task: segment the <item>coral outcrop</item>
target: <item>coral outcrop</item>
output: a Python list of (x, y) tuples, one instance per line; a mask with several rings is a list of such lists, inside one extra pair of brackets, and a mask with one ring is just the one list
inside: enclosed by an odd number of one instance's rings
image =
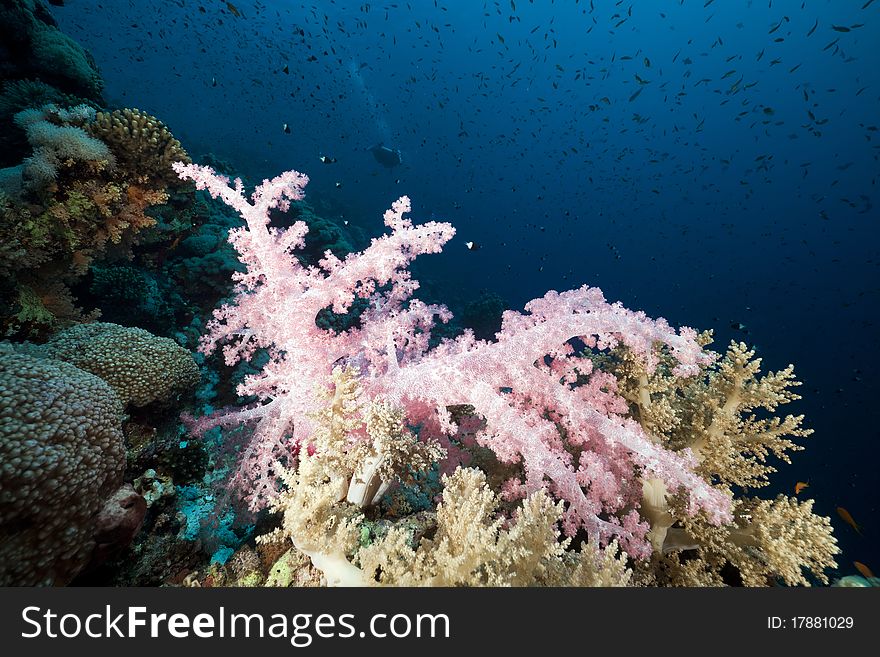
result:
[(77, 43), (58, 29), (54, 18), (41, 0), (5, 0), (0, 7), (0, 167), (16, 165), (25, 153), (25, 144), (19, 133), (12, 128), (12, 116), (23, 109), (42, 106), (47, 103), (71, 106), (87, 103), (97, 105), (102, 104), (103, 81), (90, 54)]
[(67, 363), (13, 352), (0, 345), (0, 523), (5, 537), (0, 543), (0, 585), (65, 585), (98, 554), (106, 554), (113, 544), (125, 544), (138, 528), (145, 508), (122, 485), (125, 451), (121, 427), (122, 407), (113, 389), (104, 380)]
[[(72, 298), (57, 286), (68, 287), (85, 274), (92, 262), (109, 257), (129, 257), (144, 231), (157, 225), (157, 219), (146, 211), (169, 200), (168, 185), (176, 185), (168, 160), (188, 157), (161, 122), (134, 109), (104, 114), (85, 104), (68, 109), (46, 104), (42, 108), (22, 110), (14, 119), (28, 139), (32, 152), (19, 167), (0, 172), (0, 265), (12, 274), (0, 292), (6, 336), (36, 337), (63, 326), (68, 317), (52, 312), (52, 298), (66, 297), (70, 308), (75, 308)], [(72, 320), (84, 319), (73, 314)]]
[(145, 330), (100, 322), (77, 325), (57, 333), (41, 349), (48, 357), (67, 362), (106, 381), (117, 394), (123, 405), (142, 406), (157, 402), (168, 402), (177, 395), (193, 391), (199, 379), (198, 367), (189, 352), (169, 338), (157, 337)]

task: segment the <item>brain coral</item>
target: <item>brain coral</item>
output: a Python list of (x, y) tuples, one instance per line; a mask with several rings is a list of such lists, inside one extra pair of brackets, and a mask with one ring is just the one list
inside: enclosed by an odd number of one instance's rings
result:
[[(14, 353), (0, 345), (0, 525), (2, 532), (0, 543), (0, 585), (59, 585), (67, 583), (91, 560), (97, 544), (96, 535), (102, 531), (104, 508), (119, 490), (125, 463), (125, 451), (121, 428), (122, 408), (112, 388), (101, 379), (66, 363)], [(135, 517), (132, 527), (139, 526), (140, 519)]]
[(124, 405), (144, 406), (150, 403), (167, 401), (175, 395), (194, 388), (199, 378), (198, 368), (190, 353), (171, 339), (156, 336), (142, 329), (97, 322), (77, 325), (56, 334), (42, 349), (47, 356), (70, 363), (81, 369), (101, 377), (115, 390)]

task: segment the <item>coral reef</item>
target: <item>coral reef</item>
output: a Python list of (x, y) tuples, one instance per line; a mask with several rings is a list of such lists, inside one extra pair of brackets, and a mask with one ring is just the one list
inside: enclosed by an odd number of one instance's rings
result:
[(85, 103), (99, 105), (103, 103), (102, 95), (103, 81), (91, 56), (87, 51), (59, 30), (51, 14), (40, 0), (5, 0), (0, 9), (0, 127), (0, 167), (15, 165), (25, 154), (25, 145), (19, 133), (12, 129), (12, 116), (21, 110), (53, 103), (63, 106), (73, 106)]
[[(223, 561), (250, 535), (248, 525), (235, 526), (235, 513), (218, 508), (212, 491), (226, 471), (213, 469), (206, 441), (182, 436), (175, 409), (181, 395), (193, 391), (199, 371), (190, 353), (168, 338), (156, 337), (143, 330), (104, 323), (80, 324), (53, 336), (46, 344), (0, 342), (0, 456), (6, 468), (0, 475), (0, 525), (15, 533), (16, 539), (1, 541), (9, 564), (19, 560), (22, 565), (0, 569), (2, 583), (51, 584), (127, 584), (154, 585), (177, 581), (213, 552)], [(219, 517), (218, 529), (210, 524)]]
[[(822, 579), (838, 550), (827, 519), (813, 515), (811, 503), (780, 497), (769, 501), (737, 496), (742, 488), (762, 485), (773, 468), (766, 460), (797, 448), (791, 438), (806, 436), (799, 416), (775, 417), (778, 406), (796, 399), (792, 367), (758, 378), (759, 365), (744, 345), (733, 344), (724, 358), (706, 349), (709, 336), (609, 304), (594, 287), (548, 294), (527, 304), (524, 313), (505, 311), (495, 342), (478, 341), (471, 332), (436, 345), (429, 336), (436, 320), (449, 321), (449, 311), (411, 298), (418, 286), (407, 267), (418, 254), (438, 252), (454, 231), (447, 223), (411, 224), (408, 198), (400, 198), (384, 216), (392, 232), (342, 260), (329, 252), (315, 265), (306, 265), (291, 254), (304, 246), (307, 227), (301, 220), (281, 229), (270, 225), (269, 212), (301, 198), (307, 178), (293, 171), (262, 183), (247, 201), (241, 180), (231, 181), (207, 168), (180, 162), (174, 170), (239, 212), (247, 225), (229, 233), (246, 271), (235, 274), (236, 300), (217, 310), (200, 347), (207, 354), (220, 347), (228, 366), (267, 352), (269, 362), (239, 385), (237, 392), (255, 403), (190, 421), (190, 431), (251, 426), (230, 483), (256, 509), (269, 505), (283, 516), (281, 529), (261, 537), (262, 545), (280, 541), (307, 556), (327, 584), (600, 584), (719, 585), (729, 583), (728, 570), (749, 586), (780, 580), (795, 585)], [(399, 479), (417, 485), (439, 463), (444, 470), (442, 501), (433, 512), (382, 519), (380, 499)], [(327, 310), (340, 317), (358, 307), (358, 321), (335, 331), (315, 322)], [(382, 448), (381, 433), (394, 448)]]
[[(58, 296), (47, 289), (49, 280), (57, 288), (75, 283), (96, 259), (131, 257), (131, 249), (145, 230), (157, 225), (157, 219), (147, 214), (148, 208), (163, 204), (169, 199), (167, 184), (175, 184), (169, 175), (160, 173), (168, 158), (187, 158), (177, 142), (160, 122), (140, 112), (123, 110), (119, 116), (131, 118), (131, 124), (120, 125), (118, 116), (99, 113), (84, 104), (67, 110), (51, 104), (37, 109), (26, 109), (15, 115), (16, 124), (23, 130), (33, 151), (20, 167), (4, 170), (0, 178), (3, 185), (0, 195), (0, 240), (3, 244), (1, 268), (13, 274), (0, 292), (5, 310), (3, 314), (6, 336), (37, 337), (65, 324), (65, 317), (54, 314), (48, 304), (38, 305), (43, 297)], [(144, 174), (137, 158), (141, 158), (149, 172)]]
[(108, 146), (113, 153), (118, 167), (128, 175), (132, 184), (154, 187), (170, 187), (180, 184), (180, 180), (171, 169), (171, 163), (180, 161), (189, 162), (189, 157), (179, 142), (159, 119), (137, 109), (126, 108), (109, 112), (98, 112), (87, 127), (88, 133)]
[(199, 379), (198, 368), (190, 353), (169, 338), (157, 337), (142, 329), (100, 322), (72, 326), (56, 334), (41, 349), (49, 357), (70, 363), (83, 370), (99, 376), (111, 386), (124, 406), (144, 406), (151, 403), (172, 401), (177, 395), (193, 391)]
[(413, 549), (411, 533), (395, 527), (382, 539), (360, 550), (356, 555), (361, 567), (370, 579), (385, 585), (414, 586), (626, 586), (632, 578), (624, 557), (613, 542), (603, 550), (592, 544), (586, 544), (578, 551), (568, 551), (570, 539), (561, 540), (557, 526), (563, 512), (561, 503), (554, 504), (544, 491), (535, 492), (517, 508), (510, 522), (497, 513), (500, 499), (487, 485), (485, 474), (476, 469), (460, 468), (453, 475), (444, 477), (443, 501), (437, 506), (435, 531), (430, 539), (422, 538)]
[(123, 264), (95, 264), (91, 267), (88, 294), (89, 300), (100, 308), (102, 320), (113, 323), (139, 327), (158, 334), (166, 334), (176, 328), (180, 308), (185, 306), (185, 302), (177, 290), (173, 281), (161, 274), (154, 274), (146, 268), (127, 263)]
[(125, 454), (121, 427), (122, 407), (112, 388), (100, 378), (66, 363), (17, 353), (0, 345), (0, 523), (4, 528), (4, 540), (0, 542), (0, 585), (55, 585), (67, 583), (94, 559), (104, 558), (113, 548), (130, 540), (139, 527), (144, 511), (143, 500), (122, 485)]

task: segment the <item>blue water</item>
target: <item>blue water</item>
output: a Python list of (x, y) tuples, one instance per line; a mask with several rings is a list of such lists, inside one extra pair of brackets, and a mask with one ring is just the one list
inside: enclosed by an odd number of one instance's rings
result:
[[(613, 2), (566, 1), (298, 2), (275, 0), (225, 2), (210, 0), (71, 0), (52, 10), (61, 28), (92, 52), (103, 75), (109, 104), (142, 108), (166, 122), (196, 160), (210, 151), (253, 179), (295, 168), (310, 175), (309, 197), (322, 213), (379, 233), (382, 211), (404, 192), (413, 198), (416, 219), (447, 218), (459, 231), (445, 252), (417, 265), (428, 295), (459, 309), (485, 289), (498, 293), (514, 308), (547, 290), (590, 284), (602, 287), (607, 297), (679, 324), (715, 329), (717, 349), (736, 338), (757, 346), (768, 370), (795, 363), (804, 400), (784, 410), (805, 415), (815, 434), (761, 495), (791, 491), (796, 481), (809, 481), (817, 512), (831, 517), (843, 550), (840, 574), (854, 573), (853, 559), (879, 569), (876, 451), (880, 422), (878, 165), (880, 78), (880, 4), (864, 0)], [(366, 149), (379, 141), (402, 150), (404, 164), (393, 170), (381, 168)], [(864, 529), (859, 537), (834, 511), (844, 506)]]

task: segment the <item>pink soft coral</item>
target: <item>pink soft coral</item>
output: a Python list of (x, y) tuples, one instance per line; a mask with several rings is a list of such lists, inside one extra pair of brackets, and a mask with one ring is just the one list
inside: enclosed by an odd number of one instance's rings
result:
[[(260, 405), (200, 420), (200, 428), (256, 421), (254, 434), (232, 483), (245, 491), (252, 508), (259, 508), (275, 495), (277, 478), (271, 464), (281, 456), (291, 456), (311, 432), (310, 414), (321, 406), (320, 386), (326, 386), (333, 368), (342, 363), (359, 368), (362, 386), (368, 397), (385, 396), (400, 404), (425, 437), (449, 434), (457, 429), (446, 407), (469, 403), (487, 422), (476, 438), (505, 462), (524, 464), (525, 480), (507, 482), (506, 495), (522, 495), (544, 487), (566, 503), (565, 530), (571, 536), (581, 527), (604, 540), (617, 535), (631, 556), (645, 556), (650, 548), (644, 538), (647, 527), (638, 517), (642, 473), (662, 479), (669, 490), (686, 492), (692, 514), (703, 509), (715, 523), (730, 519), (729, 500), (693, 473), (689, 454), (663, 450), (630, 418), (610, 374), (593, 371), (593, 361), (572, 349), (571, 340), (578, 339), (595, 350), (624, 344), (652, 370), (656, 366), (655, 345), (666, 344), (677, 359), (676, 375), (692, 375), (708, 360), (691, 329), (674, 330), (666, 323), (606, 302), (600, 289), (585, 287), (561, 293), (552, 291), (526, 305), (525, 313), (507, 312), (496, 342), (478, 341), (469, 333), (430, 349), (429, 336), (436, 320), (449, 321), (449, 310), (411, 298), (418, 286), (407, 268), (416, 255), (439, 252), (455, 231), (448, 223), (431, 222), (415, 226), (404, 216), (410, 209), (409, 198), (401, 197), (384, 216), (391, 233), (373, 240), (369, 248), (340, 260), (328, 251), (317, 267), (304, 267), (292, 253), (303, 246), (307, 227), (300, 221), (284, 231), (269, 227), (268, 211), (301, 197), (307, 177), (291, 171), (259, 186), (248, 203), (240, 179), (233, 183), (206, 167), (177, 163), (174, 170), (240, 212), (247, 225), (229, 235), (247, 270), (237, 275), (236, 303), (218, 308), (200, 347), (208, 354), (222, 342), (227, 364), (251, 357), (257, 348), (267, 348), (272, 358), (259, 374), (246, 378), (238, 393), (258, 397)], [(325, 307), (346, 314), (357, 297), (370, 300), (356, 327), (339, 333), (317, 327), (316, 318)]]

